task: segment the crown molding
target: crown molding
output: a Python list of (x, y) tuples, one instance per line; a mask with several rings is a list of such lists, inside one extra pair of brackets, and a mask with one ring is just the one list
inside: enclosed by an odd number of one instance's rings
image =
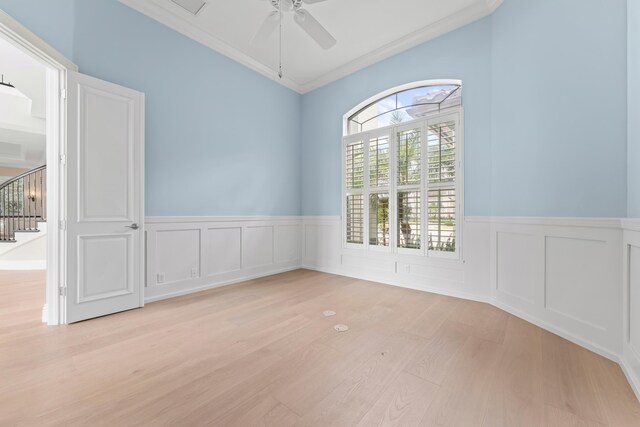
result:
[(301, 93), (307, 93), (345, 77), (353, 73), (412, 48), (459, 28), (490, 15), (504, 0), (487, 0), (495, 5), (491, 6), (484, 2), (474, 4), (432, 24), (364, 55), (316, 79), (301, 85)]
[(490, 11), (490, 13), (492, 13), (502, 4), (504, 0), (485, 0), (486, 3)]
[(228, 44), (206, 32), (192, 25), (188, 21), (157, 6), (147, 0), (118, 0), (123, 4), (216, 51), (292, 90), (302, 94), (312, 91), (390, 57), (457, 29), (491, 14), (502, 4), (503, 0), (486, 0), (476, 3), (430, 25), (395, 41), (374, 50), (315, 79), (305, 83), (300, 83), (290, 78), (279, 79), (276, 72), (267, 66)]
[(171, 13), (155, 5), (147, 0), (117, 0), (121, 3), (196, 41), (225, 56), (288, 88), (296, 92), (301, 93), (301, 88), (299, 84), (287, 77), (279, 78), (276, 71), (272, 69), (248, 55), (206, 32), (194, 26), (180, 16)]

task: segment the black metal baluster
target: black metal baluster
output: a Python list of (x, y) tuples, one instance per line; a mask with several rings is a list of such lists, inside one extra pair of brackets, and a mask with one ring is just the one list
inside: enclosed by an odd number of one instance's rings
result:
[(11, 200), (12, 216), (12, 227), (10, 235), (11, 240), (14, 240), (15, 236), (16, 222), (16, 203), (15, 196), (16, 198), (15, 191), (15, 183), (14, 181), (11, 185), (11, 196), (12, 202)]
[(31, 217), (34, 216), (32, 210), (33, 210), (34, 206), (33, 200), (30, 199), (32, 198), (35, 193), (36, 192), (31, 193), (31, 183), (32, 179), (30, 178), (34, 175), (30, 174), (29, 177), (29, 225), (29, 229), (32, 230), (35, 228), (35, 217), (34, 217), (34, 221), (31, 221)]
[(6, 210), (6, 205), (4, 200), (5, 194), (6, 192), (4, 187), (0, 191), (0, 206), (1, 210), (0, 217), (2, 229), (0, 231), (0, 238), (3, 242), (5, 240), (6, 224), (5, 214)]
[(44, 208), (43, 210), (44, 202), (43, 204), (44, 199), (43, 182), (43, 178), (44, 170), (41, 170), (40, 173), (40, 218), (44, 221), (45, 218), (44, 213)]
[[(29, 218), (31, 215), (31, 174), (22, 179), (22, 224), (23, 230), (31, 230), (31, 218)], [(24, 199), (25, 191), (27, 194), (27, 200)], [(29, 187), (25, 189), (25, 184)], [(27, 226), (27, 221), (30, 223)], [(25, 210), (25, 204), (27, 209)]]

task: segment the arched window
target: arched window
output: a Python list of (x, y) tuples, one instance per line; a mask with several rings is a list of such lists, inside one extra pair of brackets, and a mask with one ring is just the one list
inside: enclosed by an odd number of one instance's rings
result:
[(349, 115), (347, 119), (347, 134), (359, 133), (399, 123), (423, 118), (434, 112), (440, 112), (448, 108), (460, 106), (462, 98), (462, 89), (460, 81), (451, 81), (419, 82), (393, 89), (393, 93), (389, 94), (385, 92), (376, 96), (373, 101), (369, 100), (358, 106), (356, 111)]
[(388, 90), (360, 104), (344, 116), (343, 160), (343, 220), (344, 242), (347, 247), (407, 254), (458, 258), (460, 254), (460, 222), (462, 183), (462, 85), (459, 80), (417, 82)]

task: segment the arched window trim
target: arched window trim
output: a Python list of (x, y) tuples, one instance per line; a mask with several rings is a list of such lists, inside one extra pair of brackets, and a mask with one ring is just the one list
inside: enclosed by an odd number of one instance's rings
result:
[(462, 81), (455, 79), (433, 79), (429, 80), (425, 80), (408, 83), (394, 87), (379, 93), (371, 97), (360, 103), (346, 113), (343, 117), (343, 136), (347, 136), (349, 127), (349, 118), (361, 110), (374, 103), (397, 93), (426, 86), (436, 86), (453, 85), (462, 86)]
[[(342, 160), (342, 208), (341, 223), (342, 247), (346, 250), (353, 250), (388, 254), (393, 257), (400, 256), (408, 256), (407, 260), (416, 258), (446, 260), (457, 263), (464, 262), (463, 253), (464, 183), (464, 113), (463, 106), (459, 105), (430, 113), (421, 118), (365, 131), (349, 134), (350, 118), (364, 108), (381, 100), (401, 92), (423, 87), (451, 85), (463, 87), (462, 81), (454, 79), (441, 79), (414, 82), (398, 86), (384, 91), (362, 102), (343, 115)], [(426, 176), (429, 166), (429, 154), (426, 148), (427, 140), (423, 139), (421, 145), (420, 163), (423, 170), (420, 184), (401, 184), (397, 182), (397, 132), (420, 128), (421, 138), (426, 138), (429, 125), (453, 121), (456, 130), (455, 169), (456, 180), (453, 186), (445, 182), (431, 181)], [(439, 220), (434, 223), (430, 222), (431, 192), (453, 190), (455, 207), (455, 226), (454, 233), (455, 249), (452, 253), (446, 249), (430, 249), (430, 225), (442, 225)], [(396, 200), (400, 192), (420, 193), (419, 226), (421, 243), (420, 248), (400, 247), (398, 229), (399, 212)], [(391, 165), (389, 183), (384, 188), (370, 187), (370, 157), (369, 153), (371, 138), (388, 138)], [(388, 193), (389, 199), (387, 225), (389, 229), (387, 236), (389, 244), (371, 243), (370, 210), (371, 194)], [(348, 187), (347, 180), (346, 155), (345, 151), (350, 144), (363, 145), (362, 187)], [(360, 196), (360, 200), (355, 208), (360, 209), (360, 221), (353, 222), (360, 225), (362, 236), (362, 242), (353, 242), (348, 240), (348, 196)], [(449, 207), (444, 204), (440, 204), (437, 218)]]

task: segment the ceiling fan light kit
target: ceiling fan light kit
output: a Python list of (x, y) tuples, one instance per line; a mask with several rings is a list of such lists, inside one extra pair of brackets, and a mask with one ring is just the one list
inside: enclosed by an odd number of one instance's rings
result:
[(282, 78), (282, 21), (284, 13), (293, 13), (293, 21), (316, 42), (323, 49), (329, 49), (336, 44), (336, 40), (313, 16), (310, 12), (301, 7), (305, 4), (313, 4), (322, 2), (327, 0), (269, 0), (271, 4), (276, 10), (270, 13), (265, 19), (253, 38), (252, 43), (258, 45), (266, 41), (278, 28), (279, 32), (279, 47), (280, 51), (279, 66), (279, 77)]

